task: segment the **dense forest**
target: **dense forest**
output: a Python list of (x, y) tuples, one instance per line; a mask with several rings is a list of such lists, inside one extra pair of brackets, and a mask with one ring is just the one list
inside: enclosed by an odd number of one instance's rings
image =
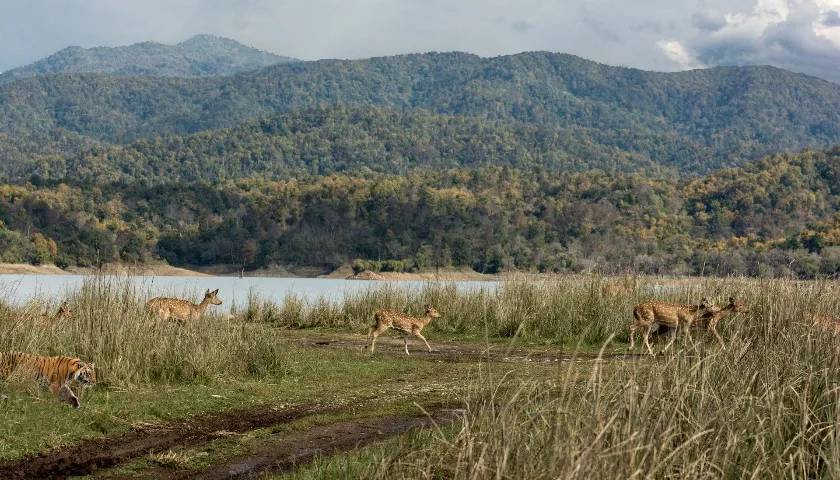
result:
[(207, 35), (197, 35), (175, 45), (167, 45), (154, 42), (145, 42), (122, 47), (97, 47), (88, 49), (75, 46), (66, 48), (32, 64), (4, 72), (0, 76), (0, 85), (24, 78), (65, 73), (99, 73), (126, 76), (153, 76), (190, 77), (228, 75), (295, 60), (255, 49), (226, 38)]
[[(551, 171), (580, 171), (592, 169), (629, 172), (645, 171), (650, 175), (672, 173), (676, 170), (654, 162), (647, 156), (604, 146), (603, 141), (611, 132), (583, 128), (551, 129), (529, 124), (514, 124), (468, 117), (447, 116), (416, 110), (404, 113), (369, 107), (354, 108), (339, 106), (293, 112), (246, 123), (231, 129), (210, 130), (186, 136), (167, 136), (139, 140), (126, 145), (103, 144), (72, 133), (56, 131), (24, 142), (0, 134), (0, 153), (8, 160), (0, 166), (0, 177), (6, 180), (27, 179), (33, 175), (43, 179), (73, 178), (78, 181), (144, 181), (154, 183), (230, 180), (257, 175), (277, 179), (292, 176), (366, 171), (399, 174), (418, 168), (454, 168), (498, 165), (519, 168), (543, 167)], [(649, 152), (668, 148), (652, 138), (646, 139)], [(698, 145), (685, 145), (685, 149), (702, 148)]]
[[(674, 73), (656, 73), (602, 65), (569, 55), (536, 52), (489, 58), (460, 53), (432, 53), (347, 61), (292, 62), (220, 38), (200, 36), (173, 47), (147, 43), (112, 49), (66, 50), (0, 80), (0, 261), (82, 265), (165, 260), (178, 266), (228, 264), (250, 269), (278, 265), (321, 266), (326, 270), (350, 263), (377, 270), (408, 270), (455, 266), (490, 272), (511, 269), (571, 273), (587, 269), (616, 272), (819, 276), (840, 274), (840, 146), (840, 85), (770, 67), (730, 67)], [(276, 65), (229, 75), (268, 62)]]
[(48, 181), (0, 187), (0, 261), (91, 265), (110, 261), (139, 262), (162, 258), (176, 265), (238, 264), (250, 269), (274, 264), (322, 265), (326, 270), (359, 258), (371, 261), (375, 268), (402, 270), (440, 266), (470, 266), (482, 272), (516, 269), (562, 272), (596, 268), (603, 271), (638, 271), (656, 273), (791, 275), (803, 277), (840, 274), (840, 149), (824, 152), (809, 151), (796, 155), (777, 155), (710, 175), (678, 182), (653, 179), (637, 174), (613, 174), (597, 171), (551, 174), (540, 168), (521, 169), (505, 166), (441, 169), (415, 169), (405, 175), (340, 173), (275, 181), (262, 178), (152, 185), (137, 183), (71, 183)]
[(418, 54), (349, 61), (332, 60), (286, 63), (232, 76), (199, 78), (125, 77), (96, 73), (44, 75), (0, 85), (0, 132), (22, 141), (59, 130), (104, 142), (123, 143), (166, 135), (182, 135), (211, 129), (234, 128), (245, 121), (283, 113), (336, 105), (383, 108), (402, 112), (418, 109), (435, 114), (486, 120), (502, 130), (517, 131), (522, 123), (542, 131), (581, 133), (580, 141), (600, 150), (617, 150), (690, 173), (710, 172), (722, 167), (735, 166), (767, 154), (810, 147), (828, 148), (840, 142), (840, 85), (770, 67), (730, 67), (674, 73), (657, 73), (602, 65), (569, 55), (537, 52), (490, 58), (460, 53)]

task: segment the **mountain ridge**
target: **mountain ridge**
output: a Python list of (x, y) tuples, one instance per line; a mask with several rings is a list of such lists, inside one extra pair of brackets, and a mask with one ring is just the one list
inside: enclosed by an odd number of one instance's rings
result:
[(0, 86), (0, 132), (19, 137), (41, 135), (59, 129), (109, 143), (126, 143), (166, 135), (186, 135), (209, 130), (230, 128), (258, 118), (321, 107), (383, 108), (401, 112), (421, 110), (441, 115), (508, 123), (514, 131), (520, 123), (546, 129), (598, 132), (600, 145), (646, 156), (664, 166), (698, 173), (738, 164), (772, 153), (840, 145), (840, 85), (773, 67), (728, 67), (672, 73), (654, 72), (604, 65), (571, 55), (535, 52), (488, 58), (466, 53), (448, 52), (383, 57), (361, 60), (325, 60), (279, 64), (230, 76), (193, 78), (157, 77), (119, 77), (101, 74), (68, 74), (24, 79)]
[(228, 75), (264, 67), (278, 63), (296, 61), (296, 59), (281, 56), (244, 45), (229, 38), (199, 34), (173, 45), (150, 41), (145, 41), (123, 46), (101, 46), (86, 48), (78, 46), (68, 46), (46, 57), (29, 64), (0, 73), (0, 84), (34, 76), (53, 75), (65, 73), (99, 73), (126, 76), (159, 76), (192, 77)]

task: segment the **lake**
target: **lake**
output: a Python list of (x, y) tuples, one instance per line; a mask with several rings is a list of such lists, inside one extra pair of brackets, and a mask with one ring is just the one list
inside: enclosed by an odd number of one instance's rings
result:
[[(234, 307), (243, 308), (247, 303), (248, 294), (252, 292), (262, 298), (279, 303), (291, 294), (312, 302), (321, 298), (333, 301), (340, 301), (347, 295), (387, 285), (408, 290), (419, 290), (430, 281), (404, 281), (394, 282), (309, 278), (248, 277), (243, 278), (224, 276), (121, 276), (112, 278), (116, 281), (130, 281), (150, 297), (163, 295), (187, 298), (199, 303), (206, 289), (220, 289), (219, 296), (224, 302), (224, 310)], [(5, 274), (0, 276), (0, 294), (8, 303), (20, 305), (33, 298), (40, 298), (54, 302), (80, 287), (84, 280), (93, 277), (80, 275), (19, 275)], [(461, 291), (480, 290), (493, 290), (498, 286), (498, 282), (480, 281), (440, 282), (454, 285)]]

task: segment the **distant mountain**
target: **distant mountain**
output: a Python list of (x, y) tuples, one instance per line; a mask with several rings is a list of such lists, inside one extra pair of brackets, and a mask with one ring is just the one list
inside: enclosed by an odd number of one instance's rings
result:
[(207, 35), (198, 35), (176, 45), (168, 45), (152, 42), (146, 42), (120, 47), (98, 47), (87, 49), (75, 46), (71, 46), (35, 63), (8, 71), (0, 75), (0, 84), (28, 77), (66, 73), (98, 73), (125, 76), (147, 76), (192, 77), (227, 75), (260, 68), (275, 64), (291, 62), (296, 59), (276, 55), (243, 45), (231, 39)]
[[(570, 55), (536, 52), (491, 58), (461, 53), (430, 53), (349, 61), (333, 60), (281, 64), (229, 77), (198, 78), (122, 77), (98, 74), (68, 74), (29, 78), (0, 86), (0, 131), (16, 138), (44, 134), (58, 129), (102, 141), (123, 143), (163, 135), (182, 135), (205, 130), (234, 127), (250, 119), (287, 112), (334, 106), (373, 107), (408, 113), (417, 109), (449, 117), (466, 117), (493, 122), (495, 128), (515, 133), (524, 124), (544, 132), (586, 132), (577, 139), (593, 144), (592, 152), (618, 151), (651, 162), (694, 174), (743, 163), (766, 154), (812, 147), (825, 148), (840, 143), (840, 85), (771, 67), (724, 67), (675, 73), (659, 73), (602, 65)], [(589, 162), (584, 149), (579, 163)]]

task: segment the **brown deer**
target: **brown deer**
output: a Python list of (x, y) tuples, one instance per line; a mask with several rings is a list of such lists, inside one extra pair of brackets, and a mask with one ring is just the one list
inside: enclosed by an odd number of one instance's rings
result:
[(749, 310), (743, 301), (730, 297), (728, 305), (722, 308), (710, 308), (701, 313), (697, 321), (699, 325), (705, 325), (707, 331), (713, 334), (723, 348), (726, 348), (722, 338), (717, 331), (716, 327), (720, 320), (726, 316), (733, 313), (747, 313)]
[(222, 305), (222, 301), (218, 296), (218, 289), (213, 291), (207, 290), (201, 303), (195, 304), (187, 300), (182, 299), (159, 297), (152, 299), (147, 302), (146, 307), (159, 319), (164, 321), (173, 318), (177, 320), (182, 324), (189, 320), (195, 320), (201, 317), (209, 305)]
[(840, 318), (830, 316), (826, 315), (813, 315), (812, 319), (812, 325), (817, 328), (826, 332), (834, 334), (840, 334)]
[(67, 301), (63, 301), (55, 314), (51, 316), (47, 313), (42, 314), (38, 316), (39, 323), (45, 324), (49, 324), (56, 323), (65, 318), (69, 317), (72, 313), (72, 312)]
[(421, 332), (424, 327), (433, 319), (442, 316), (432, 307), (428, 305), (425, 308), (425, 315), (422, 317), (412, 317), (396, 311), (382, 309), (377, 311), (374, 316), (374, 325), (370, 327), (368, 335), (370, 353), (374, 352), (377, 337), (390, 328), (394, 329), (402, 333), (404, 342), (405, 352), (409, 356), (407, 341), (408, 336), (411, 335), (418, 337), (425, 343), (430, 354), (433, 350)]
[(633, 311), (634, 321), (630, 326), (630, 349), (634, 349), (636, 331), (645, 327), (643, 339), (649, 353), (654, 354), (649, 342), (649, 338), (654, 325), (667, 327), (675, 329), (670, 340), (664, 350), (668, 350), (676, 338), (676, 329), (682, 326), (686, 327), (687, 335), (691, 325), (700, 315), (714, 307), (707, 298), (703, 298), (699, 305), (677, 304), (655, 301), (647, 302), (637, 305)]

